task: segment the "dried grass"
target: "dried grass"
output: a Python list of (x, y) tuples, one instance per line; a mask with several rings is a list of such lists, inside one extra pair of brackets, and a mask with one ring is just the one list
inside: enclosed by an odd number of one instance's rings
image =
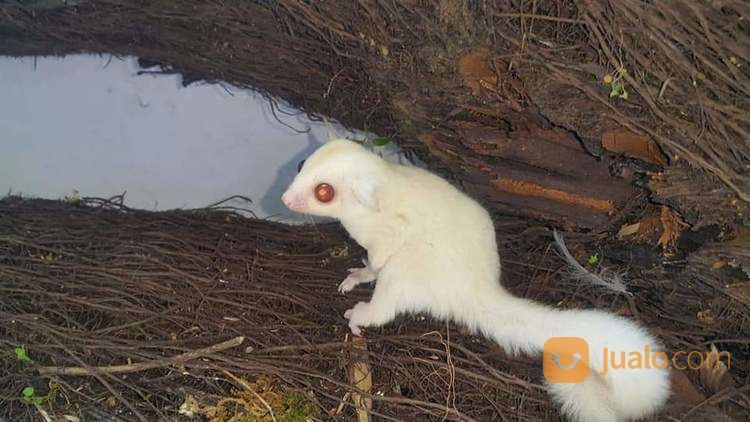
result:
[[(458, 327), (421, 317), (404, 317), (385, 328), (367, 330), (367, 348), (352, 346), (342, 313), (356, 301), (366, 299), (369, 293), (362, 287), (344, 296), (335, 291), (347, 268), (359, 266), (362, 252), (337, 226), (290, 226), (242, 217), (232, 211), (214, 210), (151, 212), (131, 210), (119, 202), (89, 198), (68, 202), (6, 198), (0, 202), (0, 351), (5, 356), (0, 363), (0, 416), (13, 420), (31, 420), (37, 411), (19, 398), (23, 387), (32, 386), (43, 396), (53, 384), (56, 395), (44, 408), (53, 415), (76, 414), (95, 419), (118, 416), (126, 420), (178, 419), (177, 409), (189, 395), (204, 403), (232, 397), (239, 377), (251, 385), (263, 377), (284, 390), (299, 391), (312, 400), (324, 420), (352, 420), (355, 416), (352, 395), (372, 399), (372, 414), (382, 420), (556, 420), (558, 416), (540, 384), (542, 376), (537, 358), (507, 358), (497, 346)], [(504, 264), (504, 283), (516, 294), (565, 308), (594, 306), (634, 317), (653, 329), (671, 349), (707, 349), (707, 341), (734, 353), (730, 373), (737, 381), (749, 376), (748, 313), (741, 303), (710, 285), (692, 282), (693, 272), (677, 273), (669, 283), (658, 269), (644, 269), (631, 262), (631, 298), (559, 276), (567, 265), (553, 253), (550, 232), (511, 219), (497, 221)], [(364, 360), (372, 372), (371, 393), (358, 391), (347, 373)], [(573, 255), (595, 239), (570, 232), (566, 237)], [(23, 345), (33, 362), (25, 365), (12, 356), (17, 345)], [(708, 305), (716, 317), (710, 322), (697, 317)]]

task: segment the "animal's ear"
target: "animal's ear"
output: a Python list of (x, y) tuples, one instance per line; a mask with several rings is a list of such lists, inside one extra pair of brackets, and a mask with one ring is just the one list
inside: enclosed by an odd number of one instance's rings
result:
[(354, 197), (360, 204), (373, 211), (379, 211), (378, 188), (376, 180), (373, 178), (358, 177), (352, 184), (351, 189)]

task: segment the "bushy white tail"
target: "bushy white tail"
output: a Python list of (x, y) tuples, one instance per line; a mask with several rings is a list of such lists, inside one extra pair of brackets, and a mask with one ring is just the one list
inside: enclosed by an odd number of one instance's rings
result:
[(562, 413), (571, 420), (585, 422), (623, 421), (642, 418), (654, 413), (663, 405), (670, 395), (670, 382), (664, 354), (659, 356), (660, 347), (656, 339), (632, 321), (612, 314), (596, 310), (558, 310), (505, 294), (500, 294), (495, 300), (488, 299), (483, 306), (478, 309), (473, 322), (481, 332), (501, 345), (510, 353), (521, 353), (541, 355), (546, 342), (552, 337), (576, 337), (584, 339), (589, 349), (589, 374), (585, 380), (577, 383), (556, 383), (551, 380), (546, 381), (551, 396), (561, 407)]

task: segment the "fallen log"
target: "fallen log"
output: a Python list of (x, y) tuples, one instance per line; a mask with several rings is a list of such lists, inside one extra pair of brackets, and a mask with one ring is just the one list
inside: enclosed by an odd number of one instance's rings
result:
[[(17, 4), (2, 4), (0, 53), (16, 55), (88, 52), (135, 55), (184, 72), (187, 82), (195, 79), (220, 80), (256, 89), (281, 98), (310, 112), (331, 116), (350, 126), (377, 132), (424, 153), (429, 164), (451, 178), (496, 211), (547, 221), (555, 225), (591, 229), (605, 229), (639, 197), (630, 180), (610, 174), (608, 161), (591, 156), (572, 132), (549, 125), (528, 100), (522, 80), (500, 68), (489, 49), (475, 49), (482, 29), (470, 27), (477, 18), (466, 4), (454, 10), (446, 6), (408, 9), (412, 2), (395, 2), (389, 5), (367, 2), (314, 5), (295, 1), (226, 3), (146, 1), (94, 1), (42, 10)], [(466, 31), (463, 39), (450, 31)]]

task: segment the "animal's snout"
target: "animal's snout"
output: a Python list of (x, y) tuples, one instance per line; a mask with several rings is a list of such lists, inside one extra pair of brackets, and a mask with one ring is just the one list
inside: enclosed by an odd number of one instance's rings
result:
[(294, 194), (287, 191), (282, 195), (281, 199), (285, 206), (289, 209), (294, 211), (298, 211), (303, 210), (305, 206), (305, 202), (303, 198), (298, 194)]

